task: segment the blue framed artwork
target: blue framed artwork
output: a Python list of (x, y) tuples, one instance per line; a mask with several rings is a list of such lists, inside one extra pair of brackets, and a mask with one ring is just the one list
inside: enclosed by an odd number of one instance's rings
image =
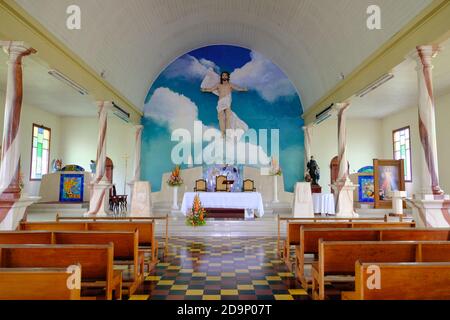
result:
[(373, 203), (375, 194), (374, 193), (374, 176), (372, 175), (362, 175), (358, 176), (358, 182), (359, 202), (366, 203)]
[(61, 174), (60, 181), (60, 189), (59, 202), (83, 202), (84, 180), (84, 174)]

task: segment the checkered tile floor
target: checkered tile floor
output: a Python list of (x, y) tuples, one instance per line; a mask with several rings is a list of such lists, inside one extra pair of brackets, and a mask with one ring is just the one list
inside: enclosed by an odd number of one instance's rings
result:
[(308, 294), (295, 279), (294, 275), (289, 271), (284, 263), (276, 255), (276, 239), (267, 237), (247, 238), (189, 238), (171, 237), (169, 245), (169, 253), (165, 260), (160, 262), (153, 271), (146, 275), (143, 285), (131, 296), (129, 300), (309, 300)]

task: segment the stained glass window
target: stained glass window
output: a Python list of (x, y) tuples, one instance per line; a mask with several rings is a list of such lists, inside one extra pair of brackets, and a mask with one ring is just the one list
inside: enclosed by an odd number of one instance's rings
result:
[(410, 131), (410, 127), (406, 127), (393, 131), (393, 137), (394, 159), (397, 160), (403, 159), (405, 167), (405, 181), (412, 182), (412, 167), (411, 150)]
[(49, 157), (50, 147), (51, 133), (51, 129), (40, 126), (33, 124), (32, 149), (31, 165), (31, 169), (30, 180), (41, 180), (43, 175), (48, 173), (49, 169)]

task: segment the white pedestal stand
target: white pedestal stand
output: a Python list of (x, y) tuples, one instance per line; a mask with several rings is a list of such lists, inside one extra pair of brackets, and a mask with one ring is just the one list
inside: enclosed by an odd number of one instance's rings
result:
[(278, 194), (278, 177), (279, 176), (275, 175), (273, 177), (273, 199), (272, 203), (279, 203)]
[(172, 187), (173, 191), (173, 199), (172, 210), (179, 210), (179, 207), (177, 203), (178, 199), (178, 186), (174, 186), (176, 187)]
[(420, 228), (450, 228), (450, 225), (448, 217), (450, 217), (450, 209), (449, 205), (450, 201), (450, 196), (448, 195), (437, 196), (431, 195), (414, 195), (414, 199), (406, 199), (407, 203), (412, 207), (413, 217), (416, 223), (416, 226)]
[(131, 191), (131, 199), (130, 216), (147, 217), (152, 216), (152, 208), (151, 191), (151, 187), (149, 181), (135, 181), (130, 183), (129, 183)]
[(390, 196), (392, 199), (393, 214), (398, 215), (403, 215), (403, 199), (406, 198), (407, 194), (406, 191), (392, 191), (390, 195)]
[(343, 218), (347, 218), (356, 217), (360, 216), (354, 211), (354, 199), (353, 195), (354, 191), (358, 186), (353, 184), (348, 178), (345, 182), (337, 181), (333, 184), (329, 186), (333, 188), (336, 198), (336, 217)]
[[(27, 208), (34, 203), (39, 201), (42, 198), (38, 197), (31, 197), (24, 194), (20, 199), (16, 201), (9, 211), (7, 215), (4, 220), (0, 224), (0, 231), (7, 231), (16, 230), (16, 229), (24, 215)], [(0, 202), (0, 207), (8, 207), (9, 209), (10, 204)]]
[[(91, 197), (90, 201), (89, 212), (85, 213), (84, 216), (89, 217), (105, 217), (112, 214), (109, 208), (109, 191), (112, 186), (108, 181), (103, 180), (98, 183), (91, 185), (92, 189), (91, 190)], [(95, 213), (97, 205), (99, 205), (99, 210)]]

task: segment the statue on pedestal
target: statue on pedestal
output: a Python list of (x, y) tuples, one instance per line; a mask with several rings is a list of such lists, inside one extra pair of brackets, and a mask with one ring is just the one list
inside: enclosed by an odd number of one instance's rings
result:
[(308, 168), (307, 174), (306, 174), (311, 183), (313, 193), (321, 193), (321, 188), (318, 182), (320, 179), (320, 169), (318, 165), (313, 156), (311, 156), (310, 160), (307, 164), (307, 170)]

